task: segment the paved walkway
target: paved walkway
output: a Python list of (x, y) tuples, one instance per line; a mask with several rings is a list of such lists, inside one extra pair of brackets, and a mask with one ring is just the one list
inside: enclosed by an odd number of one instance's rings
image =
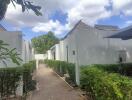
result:
[(73, 89), (72, 89), (61, 79), (50, 69), (45, 67), (44, 65), (40, 65), (38, 70), (37, 73), (36, 77), (38, 82), (38, 90), (34, 91), (32, 95), (31, 100), (80, 100), (80, 97), (78, 92)]

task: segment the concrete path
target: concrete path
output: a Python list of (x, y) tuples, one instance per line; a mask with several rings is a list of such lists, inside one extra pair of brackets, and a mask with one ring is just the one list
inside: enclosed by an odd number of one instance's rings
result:
[(31, 97), (31, 100), (80, 100), (80, 97), (78, 92), (73, 89), (72, 89), (61, 79), (50, 69), (44, 66), (45, 65), (40, 65), (38, 70), (36, 74), (36, 78), (38, 82), (38, 90), (34, 91)]

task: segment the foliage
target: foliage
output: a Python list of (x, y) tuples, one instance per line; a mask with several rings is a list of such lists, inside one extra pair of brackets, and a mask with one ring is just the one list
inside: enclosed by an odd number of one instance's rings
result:
[(81, 88), (85, 90), (86, 92), (91, 94), (94, 100), (131, 100), (132, 96), (132, 79), (124, 76), (119, 75), (121, 74), (111, 73), (105, 72), (104, 70), (100, 70), (99, 68), (91, 66), (86, 66), (86, 67), (81, 69), (81, 77), (80, 84)]
[(0, 61), (4, 63), (6, 66), (6, 61), (10, 59), (12, 62), (18, 65), (20, 65), (20, 61), (22, 61), (21, 58), (20, 58), (18, 53), (17, 53), (15, 48), (10, 50), (9, 48), (8, 50), (8, 46), (10, 45), (4, 43), (1, 39), (0, 42)]
[(68, 73), (70, 77), (71, 81), (75, 83), (75, 64), (64, 62), (66, 61), (61, 61), (49, 60), (45, 60), (45, 63), (51, 68), (55, 70), (58, 74), (62, 76), (68, 72)]
[(75, 83), (76, 83), (76, 81), (75, 76), (76, 78), (75, 73), (75, 64), (69, 63), (67, 67), (68, 72), (71, 80)]
[(22, 73), (21, 67), (20, 69), (16, 68), (3, 68), (1, 69), (0, 70), (0, 98), (7, 97), (9, 97), (11, 95), (16, 95), (16, 90), (18, 86), (18, 81), (20, 81)]
[(23, 71), (23, 84), (24, 82), (23, 87), (23, 91), (26, 95), (29, 91), (31, 91), (36, 89), (36, 81), (32, 79), (33, 75), (32, 74), (35, 69), (35, 61), (30, 61), (30, 62), (23, 65), (24, 70)]
[(93, 66), (103, 70), (111, 73), (112, 72), (116, 73), (120, 73), (120, 74), (128, 76), (132, 76), (132, 63), (125, 63), (123, 64), (96, 64), (91, 66)]
[(51, 47), (57, 43), (58, 43), (59, 39), (58, 41), (58, 37), (57, 39), (52, 32), (48, 32), (48, 34), (39, 36), (40, 37), (36, 37), (32, 39), (32, 44), (35, 49), (36, 52), (39, 53), (47, 53), (45, 52), (51, 48)]
[(14, 6), (15, 7), (16, 7), (15, 4), (21, 5), (22, 9), (22, 12), (25, 12), (26, 10), (30, 10), (30, 9), (34, 11), (34, 13), (38, 16), (43, 14), (40, 12), (41, 7), (39, 6), (33, 5), (32, 2), (25, 0), (0, 0), (0, 20), (2, 20), (4, 18), (7, 8), (10, 3), (11, 2)]
[(19, 82), (22, 81), (23, 78), (23, 88), (24, 94), (25, 94), (34, 89), (35, 89), (36, 82), (33, 80), (32, 79), (32, 74), (35, 68), (35, 63), (36, 62), (32, 61), (28, 63), (23, 65), (22, 67), (8, 68), (0, 68), (0, 98), (4, 98), (9, 97), (14, 95), (15, 97), (16, 95), (16, 90), (19, 85)]

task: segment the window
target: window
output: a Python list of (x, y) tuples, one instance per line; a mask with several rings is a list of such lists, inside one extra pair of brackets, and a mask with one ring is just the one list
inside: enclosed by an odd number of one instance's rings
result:
[(75, 55), (75, 50), (74, 51), (73, 49), (72, 54)]
[(118, 58), (119, 63), (127, 62), (126, 61), (126, 57), (127, 55), (125, 50), (120, 50), (119, 52), (118, 50), (119, 56), (119, 60)]

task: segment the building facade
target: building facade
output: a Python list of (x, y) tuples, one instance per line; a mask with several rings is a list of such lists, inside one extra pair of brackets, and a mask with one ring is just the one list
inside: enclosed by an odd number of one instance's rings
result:
[(96, 25), (93, 27), (86, 24), (81, 21), (79, 21), (71, 31), (60, 41), (59, 45), (60, 51), (59, 49), (60, 55), (59, 53), (60, 58), (59, 60), (65, 61), (73, 63), (78, 63), (80, 67), (81, 65), (100, 64), (109, 64), (118, 63), (121, 57), (124, 62), (131, 62), (132, 60), (132, 53), (131, 48), (132, 50), (132, 46), (131, 44), (132, 40), (128, 40), (124, 41), (120, 39), (116, 39), (104, 38), (106, 37), (113, 34), (118, 31), (119, 31), (118, 27), (114, 26), (102, 25)]
[[(33, 59), (33, 54), (34, 56), (33, 49), (30, 42), (29, 41), (25, 41), (22, 36), (22, 32), (20, 31), (7, 31), (4, 27), (0, 25), (0, 40), (3, 40), (4, 42), (5, 43), (9, 45), (10, 46), (6, 46), (10, 49), (14, 49), (15, 48), (17, 53), (20, 54), (20, 58), (23, 60), (22, 63), (25, 63)], [(15, 67), (19, 65), (14, 64), (11, 60), (7, 60), (6, 63), (8, 65), (6, 65), (1, 62), (0, 63), (0, 67)]]
[[(79, 86), (79, 81), (80, 77), (79, 72), (80, 74), (80, 69), (79, 67), (83, 65), (100, 64), (115, 64), (121, 62), (132, 62), (132, 40), (126, 40), (126, 41), (119, 39), (115, 39), (105, 38), (119, 31), (119, 28), (115, 26), (101, 25), (96, 25), (93, 27), (88, 25), (81, 21), (79, 21), (69, 33), (59, 42), (59, 46), (60, 50), (59, 50), (59, 55), (54, 55), (54, 59), (56, 60), (66, 61), (71, 63), (75, 63), (76, 67), (76, 82)], [(58, 60), (56, 57), (56, 56), (60, 56), (60, 58)], [(54, 52), (54, 54), (58, 54), (58, 53)], [(55, 46), (53, 50), (57, 49), (55, 48)], [(52, 54), (53, 56), (53, 53)]]

